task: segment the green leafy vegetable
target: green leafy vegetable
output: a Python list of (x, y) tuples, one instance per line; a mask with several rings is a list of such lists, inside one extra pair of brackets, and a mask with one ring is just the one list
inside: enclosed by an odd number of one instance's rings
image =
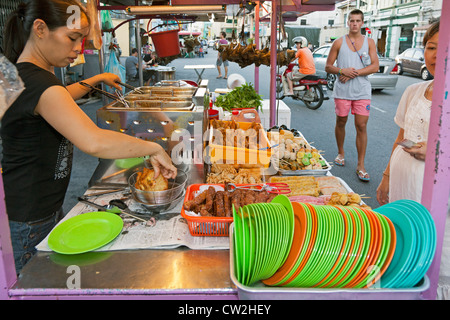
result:
[(241, 86), (234, 89), (226, 95), (222, 95), (217, 97), (215, 102), (216, 106), (223, 108), (226, 111), (231, 111), (235, 108), (255, 108), (258, 112), (258, 109), (262, 107), (262, 99), (261, 95), (259, 95), (251, 84), (246, 83)]

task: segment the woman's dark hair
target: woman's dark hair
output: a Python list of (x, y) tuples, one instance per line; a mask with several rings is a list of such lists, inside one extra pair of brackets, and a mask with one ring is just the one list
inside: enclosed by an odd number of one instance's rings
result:
[(51, 31), (59, 27), (66, 26), (68, 19), (72, 16), (73, 12), (67, 12), (67, 8), (73, 4), (81, 8), (81, 12), (89, 19), (84, 8), (75, 0), (33, 0), (26, 3), (21, 3), (16, 10), (12, 12), (6, 23), (4, 30), (4, 53), (7, 59), (16, 64), (18, 58), (22, 52), (29, 38), (35, 19), (42, 19)]
[(436, 21), (429, 26), (424, 36), (423, 41), (423, 46), (425, 47), (430, 38), (432, 38), (435, 34), (439, 32), (440, 20)]

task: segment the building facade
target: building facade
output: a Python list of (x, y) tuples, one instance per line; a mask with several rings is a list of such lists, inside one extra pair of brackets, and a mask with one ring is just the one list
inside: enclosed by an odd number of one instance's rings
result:
[(376, 41), (378, 50), (380, 53), (393, 58), (398, 54), (409, 48), (422, 47), (422, 40), (427, 28), (432, 21), (441, 16), (442, 0), (373, 0), (371, 1), (360, 1), (360, 8), (365, 14), (365, 26), (371, 31), (372, 37)]
[(324, 44), (344, 35), (349, 31), (346, 23), (349, 12), (354, 9), (359, 9), (364, 12), (365, 17), (363, 33), (367, 33), (370, 37), (374, 39), (377, 45), (378, 52), (384, 56), (393, 58), (408, 48), (415, 47), (422, 47), (422, 40), (428, 26), (432, 20), (441, 17), (442, 0), (347, 0), (337, 4), (335, 11), (310, 13), (299, 18), (296, 23), (321, 27), (320, 43)]

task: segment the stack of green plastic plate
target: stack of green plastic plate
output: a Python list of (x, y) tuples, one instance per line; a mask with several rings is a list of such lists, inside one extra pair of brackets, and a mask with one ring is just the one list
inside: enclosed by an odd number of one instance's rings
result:
[(391, 264), (381, 278), (380, 286), (386, 288), (408, 288), (413, 287), (419, 283), (429, 268), (433, 259), (436, 248), (436, 230), (434, 222), (429, 212), (424, 206), (417, 202), (410, 200), (399, 200), (377, 208), (375, 211), (391, 219), (394, 225), (397, 235), (397, 244)]
[(270, 204), (247, 205), (234, 213), (235, 231), (234, 236), (237, 279), (245, 285), (250, 285), (260, 280), (266, 285), (273, 286), (330, 288), (367, 288), (373, 286), (388, 288), (409, 288), (419, 284), (431, 264), (436, 248), (436, 232), (433, 220), (427, 209), (417, 202), (406, 200), (400, 200), (373, 210), (358, 207), (346, 206), (311, 205), (306, 203), (289, 203), (284, 196), (279, 196)]
[[(248, 285), (260, 280), (265, 284), (271, 286), (342, 288), (358, 288), (369, 287), (378, 281), (392, 259), (395, 248), (396, 238), (394, 226), (387, 218), (373, 211), (356, 207), (323, 206), (292, 202), (294, 216), (293, 225), (293, 235), (284, 231), (283, 225), (276, 221), (277, 216), (283, 219), (282, 210), (278, 212), (268, 204), (245, 206), (239, 213), (235, 213), (235, 266), (238, 280)], [(290, 245), (285, 242), (291, 241)]]
[(236, 275), (237, 280), (246, 286), (262, 279), (270, 277), (285, 261), (290, 251), (294, 234), (294, 215), (292, 205), (288, 198), (283, 195), (278, 195), (273, 199), (271, 203), (263, 203), (247, 205), (240, 208), (237, 213), (233, 206), (234, 230), (234, 255)]
[[(316, 221), (309, 230), (316, 230), (305, 237), (310, 240), (301, 247), (293, 246), (293, 250), (305, 251), (307, 254), (300, 254), (297, 259), (290, 259), (270, 278), (262, 281), (268, 285), (279, 285), (293, 287), (336, 287), (359, 288), (371, 286), (380, 276), (380, 272), (383, 266), (389, 262), (389, 251), (393, 252), (391, 230), (386, 219), (369, 210), (356, 207), (324, 206), (293, 203), (294, 212), (303, 211), (314, 217), (311, 221)], [(291, 251), (290, 256), (296, 255)]]

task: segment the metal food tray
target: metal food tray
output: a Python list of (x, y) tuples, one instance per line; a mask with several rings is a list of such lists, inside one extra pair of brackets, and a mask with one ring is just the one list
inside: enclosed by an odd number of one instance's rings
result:
[(278, 169), (281, 175), (288, 176), (292, 176), (311, 175), (326, 175), (331, 169), (331, 167), (329, 163), (321, 156), (319, 157), (323, 160), (324, 160), (328, 168), (326, 169), (303, 170), (288, 170)]
[[(157, 95), (180, 96), (190, 96), (192, 97), (197, 89), (196, 87), (189, 87), (169, 86), (141, 86), (143, 87), (139, 87), (135, 88), (138, 89), (146, 95), (154, 96)], [(127, 95), (142, 95), (134, 91), (132, 91)]]
[[(330, 174), (329, 176), (332, 177), (336, 178), (346, 190), (348, 194), (354, 192), (346, 182), (341, 178), (340, 177), (334, 176)], [(319, 178), (324, 176), (320, 174), (316, 174), (318, 175), (313, 175), (313, 177), (317, 177)], [(271, 181), (273, 176), (268, 179), (270, 184), (271, 182), (273, 182)]]
[(127, 111), (151, 110), (162, 111), (192, 111), (196, 105), (191, 101), (177, 101), (155, 100), (136, 100), (132, 101), (129, 101), (130, 108), (126, 108), (122, 103), (118, 102), (114, 103), (111, 105), (107, 106), (107, 108), (115, 109), (119, 109)]
[[(325, 169), (304, 170), (288, 170), (278, 169), (281, 175), (289, 176), (308, 175), (325, 175), (331, 170), (331, 166), (325, 158), (321, 155), (320, 154), (320, 159), (324, 161), (326, 164), (327, 168)], [(301, 137), (305, 140), (308, 146), (311, 147), (311, 146), (301, 132), (300, 133)]]
[(232, 281), (237, 288), (239, 299), (244, 300), (423, 300), (422, 293), (429, 289), (430, 285), (429, 278), (425, 275), (421, 283), (417, 287), (411, 288), (374, 288), (370, 289), (332, 288), (305, 288), (283, 287), (273, 287), (267, 286), (260, 281), (251, 286), (246, 286), (236, 280), (234, 266), (234, 223), (232, 223), (229, 230), (230, 234), (230, 277)]

